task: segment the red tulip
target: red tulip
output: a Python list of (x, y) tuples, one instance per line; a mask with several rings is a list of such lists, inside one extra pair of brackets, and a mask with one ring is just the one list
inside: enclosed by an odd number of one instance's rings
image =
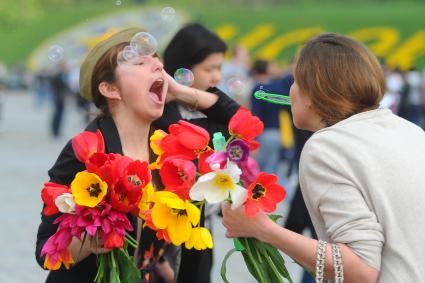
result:
[(102, 153), (105, 151), (105, 147), (103, 137), (101, 132), (98, 130), (94, 133), (89, 131), (85, 131), (79, 134), (72, 138), (72, 147), (77, 158), (77, 159), (83, 163), (85, 163), (90, 156), (95, 153)]
[(249, 217), (254, 217), (257, 212), (261, 211), (268, 212), (272, 212), (276, 209), (276, 205), (285, 198), (286, 193), (285, 189), (281, 186), (277, 184), (278, 178), (274, 175), (261, 172), (258, 176), (255, 182), (250, 185), (248, 189), (248, 195), (247, 200), (245, 206), (245, 214)]
[(58, 208), (56, 207), (55, 200), (58, 196), (64, 193), (70, 193), (70, 190), (68, 186), (63, 185), (51, 182), (44, 183), (44, 187), (41, 192), (41, 197), (45, 205), (44, 209), (43, 210), (44, 215), (48, 216), (53, 215), (59, 212)]
[(238, 111), (234, 114), (229, 123), (229, 130), (230, 134), (246, 141), (249, 145), (251, 150), (253, 150), (259, 147), (259, 143), (253, 140), (263, 132), (264, 126), (263, 122), (257, 117), (252, 115), (252, 113), (247, 109), (241, 106)]
[(104, 247), (108, 249), (112, 249), (117, 248), (119, 249), (123, 247), (124, 245), (124, 235), (121, 235), (115, 231), (113, 231), (106, 236), (106, 240), (104, 242)]
[(174, 192), (178, 195), (183, 199), (190, 199), (189, 195), (189, 191), (195, 181), (196, 175), (196, 167), (193, 162), (187, 160), (176, 158), (168, 158), (164, 163), (160, 170), (161, 179), (164, 185), (166, 190)]
[(170, 125), (169, 130), (170, 134), (177, 137), (181, 145), (188, 149), (196, 151), (205, 149), (208, 145), (210, 137), (208, 132), (204, 129), (200, 127), (183, 120), (180, 120), (178, 124), (174, 124)]
[(110, 192), (110, 202), (113, 208), (121, 212), (127, 213), (133, 210), (137, 207), (142, 196), (142, 188), (148, 184), (151, 180), (151, 175), (147, 162), (134, 161), (128, 164), (125, 169), (118, 167), (125, 166), (126, 162), (125, 159), (117, 159), (115, 172), (124, 171), (123, 175), (117, 172), (117, 176), (122, 175), (112, 188)]

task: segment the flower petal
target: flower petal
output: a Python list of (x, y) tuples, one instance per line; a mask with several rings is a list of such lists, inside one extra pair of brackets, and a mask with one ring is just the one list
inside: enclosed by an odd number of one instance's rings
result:
[(239, 207), (246, 201), (247, 195), (247, 190), (244, 188), (238, 185), (236, 185), (234, 190), (231, 190), (230, 192), (232, 203), (231, 208), (234, 209), (238, 208)]
[(181, 244), (189, 239), (191, 233), (192, 227), (189, 220), (187, 216), (183, 215), (177, 215), (170, 220), (170, 223), (167, 229), (168, 234), (170, 237), (171, 242), (175, 245), (181, 245)]
[(223, 201), (227, 198), (229, 194), (229, 190), (222, 189), (212, 185), (211, 183), (206, 190), (205, 188), (205, 194), (204, 192), (205, 200), (209, 203), (218, 203)]
[(199, 222), (201, 213), (198, 207), (188, 201), (187, 200), (185, 204), (186, 206), (186, 211), (190, 221), (192, 224), (192, 225), (196, 226)]
[(211, 234), (209, 230), (201, 226), (200, 231), (202, 241), (205, 245), (207, 247), (211, 249), (213, 248), (214, 244), (213, 245), (213, 240)]
[(170, 224), (170, 217), (171, 209), (167, 206), (161, 203), (155, 203), (152, 210), (152, 221), (155, 226), (159, 229), (166, 229)]

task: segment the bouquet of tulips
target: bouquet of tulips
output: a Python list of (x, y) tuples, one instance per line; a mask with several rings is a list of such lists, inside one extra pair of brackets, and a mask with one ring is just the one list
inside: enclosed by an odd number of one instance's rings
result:
[[(253, 216), (260, 211), (271, 213), (276, 209), (276, 205), (284, 199), (286, 193), (284, 188), (277, 184), (277, 176), (258, 171), (255, 161), (249, 156), (251, 151), (256, 149), (261, 145), (253, 139), (263, 132), (263, 124), (259, 118), (252, 115), (250, 111), (241, 107), (229, 122), (229, 132), (232, 136), (226, 141), (221, 133), (215, 133), (213, 139), (214, 149), (209, 146), (210, 137), (207, 131), (186, 121), (180, 121), (170, 126), (168, 134), (160, 130), (155, 131), (151, 138), (151, 148), (158, 157), (156, 161), (151, 165), (151, 170), (158, 170), (164, 187), (163, 191), (151, 193), (147, 198), (147, 208), (144, 217), (151, 228), (157, 231), (157, 237), (175, 245), (180, 245), (184, 243), (186, 248), (194, 248), (200, 250), (213, 247), (213, 241), (210, 231), (206, 228), (200, 226), (200, 212), (206, 203), (214, 204), (226, 201), (230, 202), (233, 209), (245, 204), (245, 212), (248, 217)], [(233, 252), (241, 251), (249, 271), (260, 282), (283, 282), (282, 277), (292, 282), (282, 257), (276, 248), (252, 238), (234, 239), (235, 247), (226, 256), (222, 264), (221, 276), (224, 282), (228, 282), (226, 276), (226, 261)], [(276, 215), (271, 219), (278, 219)]]
[(98, 270), (95, 282), (140, 282), (141, 275), (128, 251), (129, 246), (135, 248), (138, 242), (128, 234), (133, 228), (126, 214), (130, 213), (137, 216), (144, 211), (143, 204), (147, 202), (143, 201), (144, 192), (152, 189), (149, 166), (148, 162), (141, 162), (119, 154), (105, 153), (104, 141), (100, 130), (95, 133), (86, 131), (72, 138), (72, 147), (78, 160), (85, 164), (86, 170), (76, 174), (69, 187), (64, 185), (51, 182), (46, 183), (40, 194), (45, 205), (43, 211), (44, 215), (48, 216), (62, 213), (53, 223), (59, 225), (56, 233), (49, 238), (43, 247), (41, 255), (45, 256), (44, 267), (53, 270), (59, 269), (63, 264), (68, 269), (74, 262), (69, 247), (73, 237), (80, 239), (83, 245), (89, 240), (91, 246), (111, 249), (112, 252), (98, 255)]

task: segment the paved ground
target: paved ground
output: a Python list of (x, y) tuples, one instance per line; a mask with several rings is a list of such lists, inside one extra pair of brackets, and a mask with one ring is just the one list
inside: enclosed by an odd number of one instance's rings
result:
[[(47, 171), (52, 165), (66, 141), (72, 136), (82, 130), (84, 126), (82, 116), (75, 109), (73, 101), (71, 101), (65, 116), (63, 137), (57, 140), (52, 140), (48, 134), (48, 129), (50, 114), (50, 105), (46, 104), (41, 107), (35, 107), (31, 94), (26, 92), (9, 92), (4, 95), (3, 102), (0, 102), (0, 119), (3, 118), (6, 129), (0, 131), (0, 229), (0, 282), (9, 283), (29, 283), (44, 282), (47, 272), (41, 269), (37, 264), (34, 257), (34, 251), (36, 232), (39, 223), (41, 206), (40, 192), (42, 185), (47, 179)], [(220, 264), (224, 255), (232, 246), (232, 241), (224, 237), (224, 230), (218, 218), (215, 224), (214, 234), (215, 244), (215, 263), (213, 274), (213, 282), (222, 282), (219, 274)], [(240, 255), (235, 255), (228, 261), (229, 278), (232, 283), (246, 283), (255, 282), (249, 274)], [(300, 270), (291, 261), (287, 259), (289, 270), (296, 282), (299, 282)]]

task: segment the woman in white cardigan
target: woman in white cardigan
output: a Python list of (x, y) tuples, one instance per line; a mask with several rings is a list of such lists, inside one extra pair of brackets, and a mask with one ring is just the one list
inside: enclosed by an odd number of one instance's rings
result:
[(316, 231), (320, 240), (314, 240), (281, 227), (272, 221), (262, 212), (251, 218), (245, 218), (242, 208), (232, 211), (228, 205), (223, 205), (223, 222), (227, 229), (227, 237), (255, 237), (278, 248), (309, 270), (316, 272), (316, 281), (321, 283), (325, 279), (333, 279), (337, 282), (424, 282), (425, 261), (425, 134), (423, 130), (411, 123), (392, 114), (390, 110), (378, 108), (385, 90), (384, 75), (377, 59), (363, 44), (351, 38), (336, 34), (326, 33), (309, 40), (300, 52), (294, 69), (295, 81), (290, 91), (294, 124), (298, 128), (315, 132), (303, 149), (299, 168), (301, 189)]

